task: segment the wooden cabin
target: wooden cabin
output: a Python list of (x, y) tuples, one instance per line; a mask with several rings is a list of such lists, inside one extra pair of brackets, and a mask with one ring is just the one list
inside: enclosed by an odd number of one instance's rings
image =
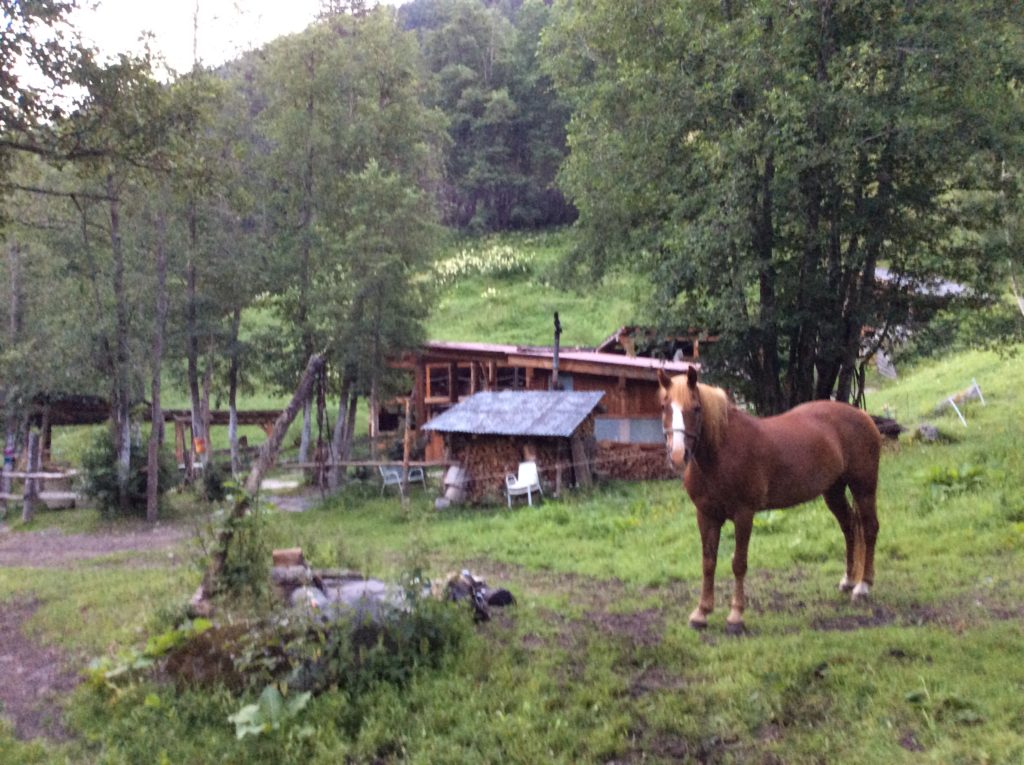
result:
[[(579, 349), (560, 349), (557, 361), (557, 385), (560, 390), (604, 393), (593, 423), (598, 452), (597, 473), (611, 477), (636, 479), (672, 476), (665, 459), (657, 371), (662, 368), (670, 375), (685, 374), (694, 361), (672, 361)], [(411, 371), (414, 380), (412, 393), (399, 404), (409, 403), (413, 428), (419, 429), (437, 415), (477, 392), (510, 390), (541, 391), (552, 389), (555, 375), (554, 348), (466, 342), (431, 341), (393, 365)], [(445, 459), (445, 442), (435, 431), (426, 438), (425, 460)], [(379, 411), (375, 420), (382, 426), (397, 425), (395, 417), (389, 424)]]

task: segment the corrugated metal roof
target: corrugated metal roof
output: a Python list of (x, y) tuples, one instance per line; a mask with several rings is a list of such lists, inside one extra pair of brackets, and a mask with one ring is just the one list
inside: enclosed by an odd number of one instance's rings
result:
[(426, 423), (423, 429), (445, 432), (517, 436), (569, 437), (594, 409), (605, 393), (599, 391), (503, 391), (476, 393)]

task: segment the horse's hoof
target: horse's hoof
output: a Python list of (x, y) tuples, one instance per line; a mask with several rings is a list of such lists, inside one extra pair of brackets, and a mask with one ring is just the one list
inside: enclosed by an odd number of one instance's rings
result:
[(741, 636), (745, 634), (746, 630), (744, 622), (726, 622), (726, 634), (732, 636)]
[(707, 620), (701, 621), (691, 618), (690, 618), (688, 623), (690, 628), (699, 631), (704, 631), (707, 627)]
[(855, 603), (867, 600), (870, 596), (870, 586), (864, 582), (860, 582), (852, 590), (851, 600)]
[(845, 574), (838, 585), (838, 590), (841, 592), (851, 592), (854, 588), (854, 584)]

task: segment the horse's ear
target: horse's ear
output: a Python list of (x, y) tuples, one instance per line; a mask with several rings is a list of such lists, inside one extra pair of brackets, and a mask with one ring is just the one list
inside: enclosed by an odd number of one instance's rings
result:
[(659, 368), (657, 371), (657, 376), (658, 382), (662, 389), (668, 391), (671, 387), (671, 378), (667, 375), (663, 369)]
[(692, 389), (695, 388), (698, 382), (698, 373), (697, 368), (693, 366), (689, 366), (687, 372), (687, 383), (688, 387)]

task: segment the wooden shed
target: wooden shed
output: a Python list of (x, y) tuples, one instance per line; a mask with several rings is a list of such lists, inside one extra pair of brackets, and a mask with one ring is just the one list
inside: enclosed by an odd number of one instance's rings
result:
[[(670, 361), (583, 349), (560, 349), (558, 356), (558, 384), (566, 392), (602, 392), (600, 408), (593, 413), (594, 438), (597, 444), (596, 469), (601, 476), (626, 479), (670, 478), (673, 474), (665, 458), (657, 375), (660, 368), (670, 375), (685, 374), (695, 361)], [(413, 425), (418, 429), (461, 401), (481, 391), (547, 391), (551, 386), (555, 359), (554, 348), (483, 343), (431, 341), (393, 365), (413, 372), (414, 382), (411, 400)], [(445, 446), (439, 432), (426, 428), (425, 460), (443, 460)]]
[(467, 498), (473, 502), (499, 501), (503, 499), (506, 475), (516, 473), (519, 462), (530, 460), (537, 462), (545, 492), (555, 493), (571, 485), (590, 486), (595, 465), (594, 412), (603, 395), (600, 391), (582, 392), (550, 391), (503, 391), (499, 392), (477, 392), (428, 422), (423, 429), (442, 437), (449, 460), (458, 464), (464, 472)]

